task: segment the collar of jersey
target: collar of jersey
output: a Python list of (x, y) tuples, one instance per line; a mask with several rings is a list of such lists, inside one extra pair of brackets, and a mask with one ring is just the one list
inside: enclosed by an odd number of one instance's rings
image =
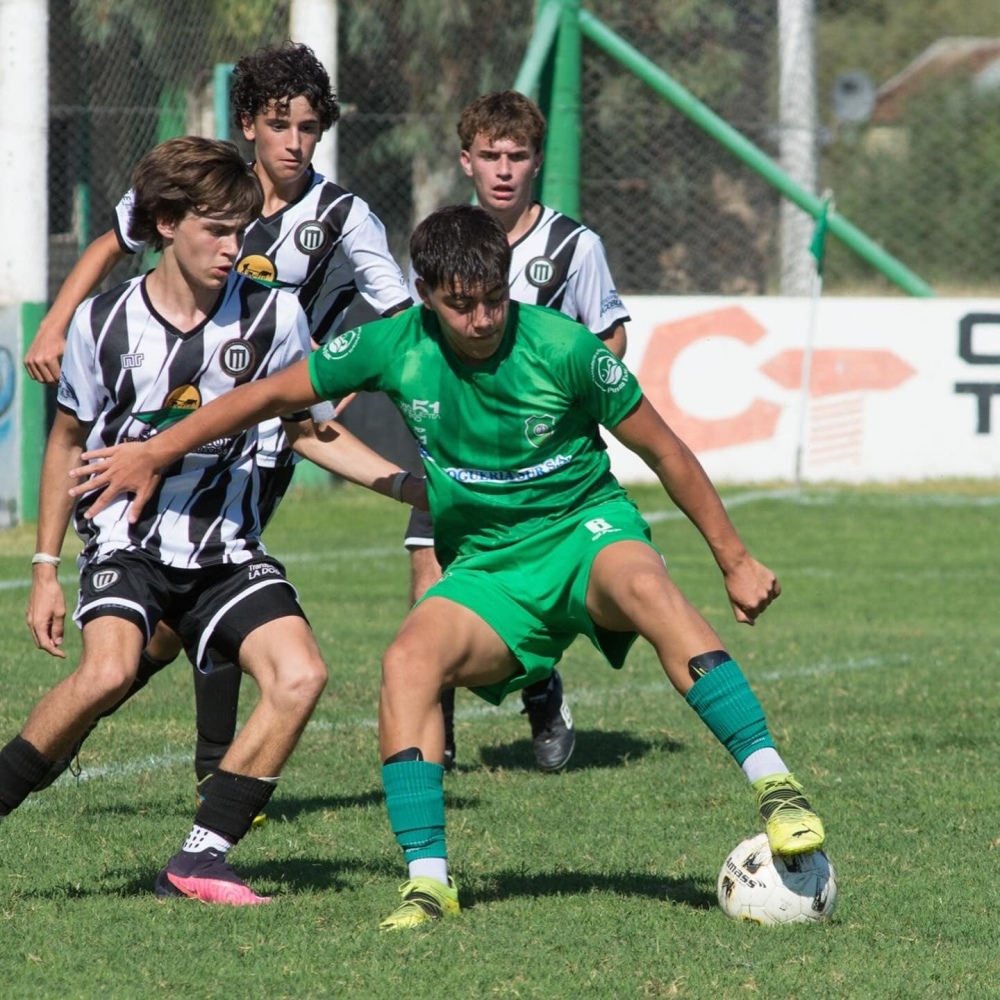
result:
[(514, 342), (517, 323), (517, 308), (519, 304), (512, 299), (509, 304), (507, 321), (502, 342), (494, 354), (478, 364), (472, 364), (461, 359), (441, 330), (439, 321), (434, 312), (426, 307), (422, 307), (425, 328), (437, 341), (445, 357), (454, 371), (463, 377), (473, 377), (477, 375), (493, 373), (511, 352)]

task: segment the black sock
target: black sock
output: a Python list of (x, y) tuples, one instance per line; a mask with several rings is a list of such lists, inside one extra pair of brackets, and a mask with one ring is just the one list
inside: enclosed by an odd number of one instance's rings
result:
[(53, 762), (44, 756), (28, 741), (18, 735), (0, 750), (0, 816), (7, 815), (21, 804), (49, 772)]
[(197, 736), (195, 754), (195, 772), (199, 781), (218, 770), (221, 762), (233, 740), (236, 733), (238, 701), (243, 671), (236, 665), (213, 652), (211, 656), (211, 668), (207, 673), (196, 668), (194, 674)]
[(199, 785), (199, 790), (203, 797), (194, 819), (195, 824), (210, 829), (235, 844), (249, 831), (255, 817), (264, 810), (275, 789), (273, 783), (249, 776), (217, 770)]

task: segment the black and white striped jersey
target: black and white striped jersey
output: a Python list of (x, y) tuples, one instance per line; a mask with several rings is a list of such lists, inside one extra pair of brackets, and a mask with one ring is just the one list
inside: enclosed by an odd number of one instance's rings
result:
[[(180, 332), (159, 315), (147, 295), (145, 277), (137, 277), (80, 305), (69, 331), (58, 391), (58, 405), (89, 428), (85, 448), (94, 449), (125, 441), (147, 439), (233, 387), (280, 370), (309, 353), (310, 343), (307, 320), (295, 296), (231, 274), (211, 316), (193, 330)], [(93, 498), (82, 497), (75, 510), (75, 528), (85, 543), (81, 561), (95, 560), (120, 549), (141, 549), (166, 565), (187, 568), (246, 562), (263, 549), (257, 499), (260, 485), (257, 468), (258, 428), (216, 441), (192, 452), (167, 469), (136, 524), (127, 523), (128, 497), (119, 497), (91, 521), (84, 516)]]
[[(553, 308), (581, 323), (597, 335), (603, 336), (619, 323), (627, 322), (630, 318), (616, 290), (600, 237), (586, 226), (546, 206), (540, 206), (540, 214), (533, 227), (513, 245), (509, 287), (511, 298), (516, 301)], [(416, 275), (411, 265), (408, 276), (410, 292), (415, 301), (418, 297), (415, 285)]]
[[(266, 285), (294, 292), (305, 312), (314, 341), (321, 343), (342, 332), (346, 311), (359, 294), (380, 317), (413, 304), (402, 273), (389, 250), (384, 226), (364, 200), (333, 183), (310, 167), (309, 183), (300, 198), (272, 216), (256, 218), (247, 228), (236, 270)], [(285, 465), (298, 459), (289, 450), (278, 421), (264, 426), (257, 460), (264, 466)], [(129, 237), (133, 196), (131, 189), (116, 206), (114, 224), (120, 245), (129, 253), (141, 252), (145, 246)]]
[(600, 336), (607, 334), (617, 323), (627, 322), (630, 318), (616, 290), (601, 238), (584, 225), (546, 206), (541, 206), (541, 212), (533, 227), (513, 245), (510, 278), (511, 298), (520, 302), (545, 306), (558, 310), (578, 321)]
[[(402, 273), (389, 250), (384, 226), (363, 199), (332, 183), (310, 167), (309, 183), (300, 198), (272, 216), (256, 218), (247, 228), (236, 270), (262, 283), (294, 292), (306, 314), (314, 341), (322, 343), (340, 331), (344, 312), (359, 293), (379, 316), (394, 312), (412, 304)], [(115, 209), (115, 228), (121, 245), (127, 252), (136, 253), (145, 247), (129, 237), (133, 192), (128, 191)]]

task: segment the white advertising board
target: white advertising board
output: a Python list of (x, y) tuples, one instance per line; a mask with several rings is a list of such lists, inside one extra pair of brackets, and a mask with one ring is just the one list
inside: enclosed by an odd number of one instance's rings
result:
[[(745, 483), (794, 479), (797, 470), (805, 481), (915, 481), (943, 477), (1000, 477), (1000, 300), (823, 298), (815, 306), (807, 299), (767, 298), (631, 297), (625, 299), (629, 312), (627, 365), (638, 377), (648, 399), (698, 456), (715, 482)], [(606, 433), (614, 470), (623, 483), (654, 480), (646, 465)], [(811, 339), (808, 393), (803, 393), (805, 353)]]

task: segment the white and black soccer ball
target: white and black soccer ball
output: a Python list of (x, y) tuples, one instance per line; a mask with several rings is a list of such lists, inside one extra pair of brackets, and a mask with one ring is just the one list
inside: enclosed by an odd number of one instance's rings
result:
[(793, 856), (772, 856), (765, 832), (742, 841), (727, 857), (718, 876), (717, 891), (720, 907), (730, 918), (767, 925), (821, 921), (832, 915), (837, 899), (837, 886), (835, 872), (826, 854), (820, 850)]

